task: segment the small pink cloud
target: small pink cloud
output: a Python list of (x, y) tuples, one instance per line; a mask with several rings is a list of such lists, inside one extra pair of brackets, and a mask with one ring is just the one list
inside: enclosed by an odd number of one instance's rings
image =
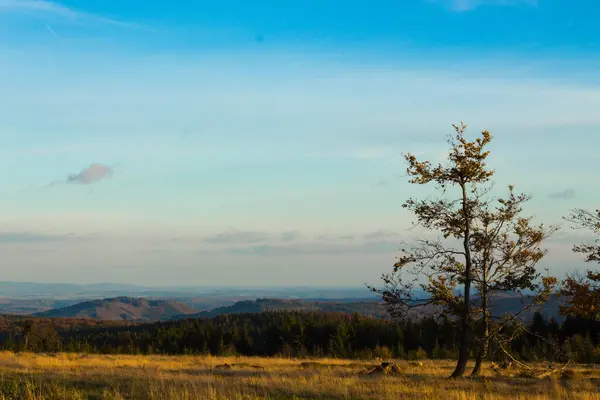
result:
[(67, 183), (86, 184), (91, 184), (106, 178), (110, 177), (114, 171), (112, 167), (99, 163), (93, 163), (88, 167), (76, 174), (72, 174), (67, 177), (66, 181)]

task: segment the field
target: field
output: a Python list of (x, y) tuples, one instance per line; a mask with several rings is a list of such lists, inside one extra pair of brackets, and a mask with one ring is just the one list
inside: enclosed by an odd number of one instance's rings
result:
[(600, 370), (582, 366), (573, 367), (568, 377), (540, 379), (499, 377), (488, 367), (482, 377), (451, 380), (446, 378), (454, 367), (451, 361), (423, 361), (421, 365), (399, 360), (400, 373), (381, 375), (364, 375), (364, 371), (377, 363), (336, 360), (301, 360), (254, 358), (237, 358), (85, 355), (81, 354), (17, 354), (6, 352), (0, 354), (0, 399), (204, 399), (245, 399), (252, 400), (317, 399), (321, 400), (356, 399), (526, 399), (600, 399), (599, 380)]

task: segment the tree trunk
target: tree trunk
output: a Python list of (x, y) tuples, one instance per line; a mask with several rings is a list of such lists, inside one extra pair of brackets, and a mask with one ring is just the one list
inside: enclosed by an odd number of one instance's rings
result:
[(488, 293), (486, 285), (487, 283), (487, 265), (483, 265), (483, 285), (481, 289), (481, 296), (482, 302), (481, 306), (482, 310), (483, 336), (481, 340), (481, 346), (478, 353), (475, 366), (471, 374), (473, 376), (477, 376), (480, 374), (483, 361), (487, 355), (489, 344), (489, 330), (488, 307)]
[(467, 336), (469, 329), (469, 322), (465, 320), (464, 315), (461, 324), (461, 335), (459, 345), (459, 354), (456, 367), (454, 371), (451, 376), (451, 378), (455, 378), (462, 377), (465, 373), (468, 360), (468, 353), (470, 342)]
[(470, 339), (471, 331), (470, 327), (471, 307), (470, 301), (471, 279), (471, 271), (472, 263), (470, 251), (470, 217), (467, 202), (467, 196), (466, 187), (463, 182), (461, 185), (463, 198), (462, 203), (463, 218), (465, 219), (465, 224), (463, 245), (465, 256), (465, 273), (464, 296), (464, 301), (461, 319), (461, 327), (458, 358), (456, 368), (450, 377), (454, 378), (462, 377), (465, 373), (469, 355)]
[(483, 343), (482, 348), (478, 354), (475, 366), (471, 374), (473, 376), (477, 376), (480, 374), (482, 366), (483, 361), (487, 355), (488, 347), (488, 343), (487, 338)]
[(489, 331), (487, 325), (487, 320), (484, 333), (484, 336), (482, 340), (482, 344), (477, 356), (475, 366), (471, 374), (473, 376), (477, 376), (480, 374), (483, 361), (487, 355), (489, 346)]

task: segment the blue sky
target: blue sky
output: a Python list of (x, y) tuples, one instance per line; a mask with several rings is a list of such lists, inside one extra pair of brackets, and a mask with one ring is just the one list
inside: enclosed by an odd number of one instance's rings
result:
[[(464, 119), (473, 134), (485, 128), (495, 136), (491, 161), (499, 187), (511, 183), (535, 197), (527, 211), (542, 222), (555, 223), (573, 207), (597, 207), (600, 190), (597, 182), (600, 117), (600, 45), (595, 29), (600, 10), (595, 1), (519, 0), (469, 0), (343, 1), (209, 1), (179, 2), (128, 0), (0, 0), (0, 207), (0, 245), (3, 253), (2, 280), (137, 282), (152, 285), (356, 285), (377, 280), (392, 264), (400, 241), (411, 237), (409, 216), (399, 207), (407, 197), (429, 194), (406, 183), (401, 153), (411, 152), (440, 161), (451, 125)], [(550, 242), (547, 265), (560, 274), (579, 264), (568, 249), (579, 237), (567, 229)]]

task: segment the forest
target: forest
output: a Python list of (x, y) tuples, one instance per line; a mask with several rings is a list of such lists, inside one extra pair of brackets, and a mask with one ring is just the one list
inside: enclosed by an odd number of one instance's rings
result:
[[(55, 326), (52, 319), (38, 319), (15, 322), (2, 336), (1, 349), (13, 351), (97, 353), (106, 354), (139, 354), (239, 356), (248, 356), (308, 358), (399, 359), (417, 360), (422, 359), (452, 359), (456, 357), (460, 329), (449, 319), (426, 318), (416, 321), (399, 322), (366, 317), (358, 315), (351, 316), (333, 313), (320, 313), (283, 311), (220, 316), (210, 319), (192, 319), (145, 324), (105, 326), (101, 324), (68, 328)], [(506, 331), (513, 337), (510, 343), (511, 353), (520, 360), (531, 362), (543, 360), (561, 362), (568, 359), (583, 363), (600, 363), (600, 322), (579, 317), (568, 317), (560, 324), (552, 319), (546, 320), (537, 312), (531, 323), (523, 329), (518, 324)], [(488, 354), (488, 360), (505, 361), (505, 354), (492, 346)]]

